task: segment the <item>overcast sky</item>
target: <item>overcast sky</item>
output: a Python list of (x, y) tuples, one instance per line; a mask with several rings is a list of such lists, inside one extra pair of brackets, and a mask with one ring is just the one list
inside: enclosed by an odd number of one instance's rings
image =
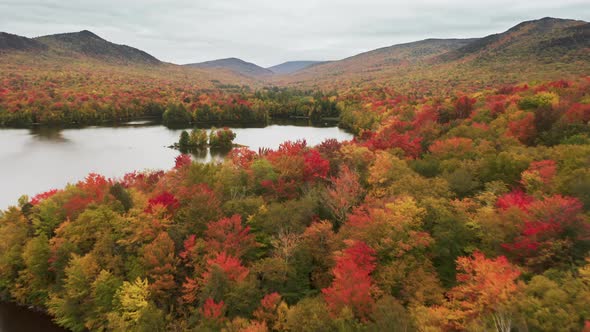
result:
[(266, 67), (290, 60), (328, 60), (339, 59), (365, 51), (394, 44), (428, 38), (477, 37), (503, 31), (522, 21), (549, 16), (590, 21), (590, 0), (501, 0), (491, 1), (469, 0), (247, 0), (167, 0), (0, 0), (0, 30), (29, 37), (88, 29), (108, 40), (142, 49), (162, 60), (181, 64), (235, 56)]

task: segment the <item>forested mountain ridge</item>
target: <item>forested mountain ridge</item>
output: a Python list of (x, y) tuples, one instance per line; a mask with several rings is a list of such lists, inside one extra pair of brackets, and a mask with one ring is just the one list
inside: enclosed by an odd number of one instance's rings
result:
[(267, 68), (268, 69), (274, 72), (273, 73), (281, 75), (284, 74), (290, 74), (304, 69), (313, 66), (328, 62), (330, 61), (289, 61)]
[(74, 56), (78, 54), (110, 62), (133, 64), (157, 65), (161, 63), (160, 61), (148, 53), (126, 45), (121, 45), (109, 42), (87, 30), (78, 32), (58, 34), (45, 36), (35, 38), (33, 39), (47, 46), (52, 51), (63, 56)]
[(28, 38), (4, 32), (0, 32), (0, 52), (19, 51), (39, 50), (43, 50), (47, 48), (47, 46), (33, 39)]
[[(400, 86), (412, 86), (428, 84), (428, 89), (443, 89), (450, 85), (463, 88), (473, 87), (484, 88), (489, 84), (506, 83), (514, 83), (527, 79), (558, 79), (564, 75), (576, 76), (581, 72), (590, 72), (590, 35), (588, 23), (583, 21), (552, 18), (544, 18), (521, 23), (503, 33), (495, 34), (486, 37), (463, 40), (429, 40), (393, 46), (360, 54), (346, 59), (305, 69), (292, 75), (276, 78), (276, 84), (294, 85), (304, 87), (330, 88), (388, 82)], [(437, 47), (441, 42), (444, 47)]]
[(274, 73), (270, 70), (246, 61), (236, 58), (226, 58), (198, 63), (188, 64), (184, 66), (199, 68), (221, 68), (228, 69), (237, 73), (247, 76), (258, 76), (271, 75)]

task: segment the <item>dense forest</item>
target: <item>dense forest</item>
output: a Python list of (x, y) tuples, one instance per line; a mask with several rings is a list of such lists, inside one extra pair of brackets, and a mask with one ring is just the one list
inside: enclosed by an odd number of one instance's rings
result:
[(324, 119), (338, 119), (339, 111), (335, 101), (337, 93), (295, 89), (284, 87), (261, 88), (254, 91), (247, 86), (216, 83), (212, 88), (178, 79), (166, 81), (160, 76), (146, 78), (144, 73), (140, 76), (132, 71), (101, 65), (100, 69), (60, 68), (60, 70), (43, 72), (27, 66), (17, 66), (8, 70), (10, 74), (0, 78), (0, 127), (29, 127), (33, 125), (45, 125), (74, 126), (118, 123), (141, 118), (155, 118), (170, 126), (245, 124), (267, 124), (271, 118), (307, 118), (316, 123)]
[[(49, 312), (58, 324), (73, 331), (96, 330), (139, 331), (510, 331), (590, 331), (590, 78), (492, 87), (477, 91), (450, 91), (444, 94), (398, 91), (387, 84), (320, 94), (280, 89), (184, 94), (173, 87), (154, 108), (146, 107), (155, 99), (116, 89), (110, 94), (85, 91), (70, 93), (46, 88), (53, 80), (73, 78), (58, 76), (33, 85), (22, 78), (6, 78), (0, 91), (2, 123), (8, 125), (17, 114), (27, 123), (53, 119), (93, 119), (104, 114), (147, 114), (151, 112), (175, 119), (170, 113), (186, 114), (185, 121), (240, 119), (292, 115), (294, 109), (302, 116), (340, 117), (340, 123), (355, 133), (355, 139), (346, 143), (328, 140), (317, 146), (308, 146), (305, 141), (285, 142), (276, 150), (235, 148), (223, 163), (195, 164), (188, 155), (180, 155), (173, 170), (134, 172), (113, 180), (94, 173), (78, 183), (29, 197), (23, 195), (17, 205), (0, 213), (0, 292), (2, 298)], [(94, 113), (100, 106), (111, 112)]]

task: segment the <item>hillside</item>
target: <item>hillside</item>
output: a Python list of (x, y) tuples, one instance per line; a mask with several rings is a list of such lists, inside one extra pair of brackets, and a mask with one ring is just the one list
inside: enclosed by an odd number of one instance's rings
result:
[(308, 68), (312, 66), (317, 65), (329, 62), (327, 61), (290, 61), (266, 68), (273, 72), (273, 73), (281, 75), (285, 74), (289, 74)]
[(33, 39), (3, 32), (0, 32), (0, 52), (19, 51), (24, 51), (37, 50), (35, 51), (43, 50), (47, 48), (47, 46)]
[(206, 68), (227, 69), (245, 76), (257, 76), (272, 75), (273, 73), (271, 70), (263, 68), (255, 64), (248, 62), (242, 60), (237, 58), (226, 58), (198, 63), (194, 63), (185, 65), (185, 66), (197, 68)]
[(515, 83), (527, 79), (555, 79), (590, 72), (590, 24), (583, 21), (549, 18), (544, 18), (538, 20), (523, 22), (502, 33), (474, 39), (431, 39), (383, 48), (353, 56), (345, 59), (311, 67), (290, 75), (283, 75), (275, 78), (275, 84), (329, 88), (346, 87), (383, 82), (387, 82), (403, 89), (413, 88), (418, 84), (422, 85), (427, 84), (428, 88), (447, 89), (453, 86), (484, 88), (494, 83)]
[(539, 20), (523, 22), (502, 33), (487, 36), (446, 54), (440, 57), (445, 60), (453, 60), (474, 57), (478, 59), (492, 59), (496, 61), (515, 56), (544, 57), (555, 59), (571, 51), (580, 51), (590, 46), (590, 40), (589, 35), (590, 25), (583, 21), (557, 19), (553, 18), (543, 18)]
[(35, 38), (36, 41), (48, 46), (51, 51), (63, 56), (78, 56), (82, 55), (102, 60), (120, 63), (143, 64), (157, 65), (161, 63), (160, 61), (148, 53), (126, 45), (121, 45), (109, 42), (87, 30), (77, 32), (51, 35)]
[(374, 72), (395, 67), (404, 67), (430, 59), (434, 57), (462, 47), (475, 40), (473, 39), (428, 39), (420, 41), (400, 44), (369, 51), (340, 60), (313, 66), (295, 73), (291, 80), (287, 79), (288, 83), (300, 79), (304, 81), (317, 79), (319, 80), (342, 77)]

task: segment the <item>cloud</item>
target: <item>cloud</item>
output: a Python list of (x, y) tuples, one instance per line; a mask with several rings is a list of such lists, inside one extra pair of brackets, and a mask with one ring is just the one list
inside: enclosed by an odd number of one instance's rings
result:
[(507, 0), (485, 1), (459, 0), (415, 0), (410, 2), (398, 0), (217, 0), (213, 1), (193, 0), (38, 0), (1, 0), (0, 5), (0, 30), (30, 37), (88, 29), (113, 42), (131, 45), (146, 51), (165, 61), (180, 63), (196, 62), (225, 57), (238, 57), (267, 66), (290, 60), (324, 60), (345, 58), (359, 52), (399, 43), (434, 37), (477, 37), (506, 30), (521, 21), (549, 16), (590, 20), (590, 7), (585, 0), (527, 0), (519, 1)]

